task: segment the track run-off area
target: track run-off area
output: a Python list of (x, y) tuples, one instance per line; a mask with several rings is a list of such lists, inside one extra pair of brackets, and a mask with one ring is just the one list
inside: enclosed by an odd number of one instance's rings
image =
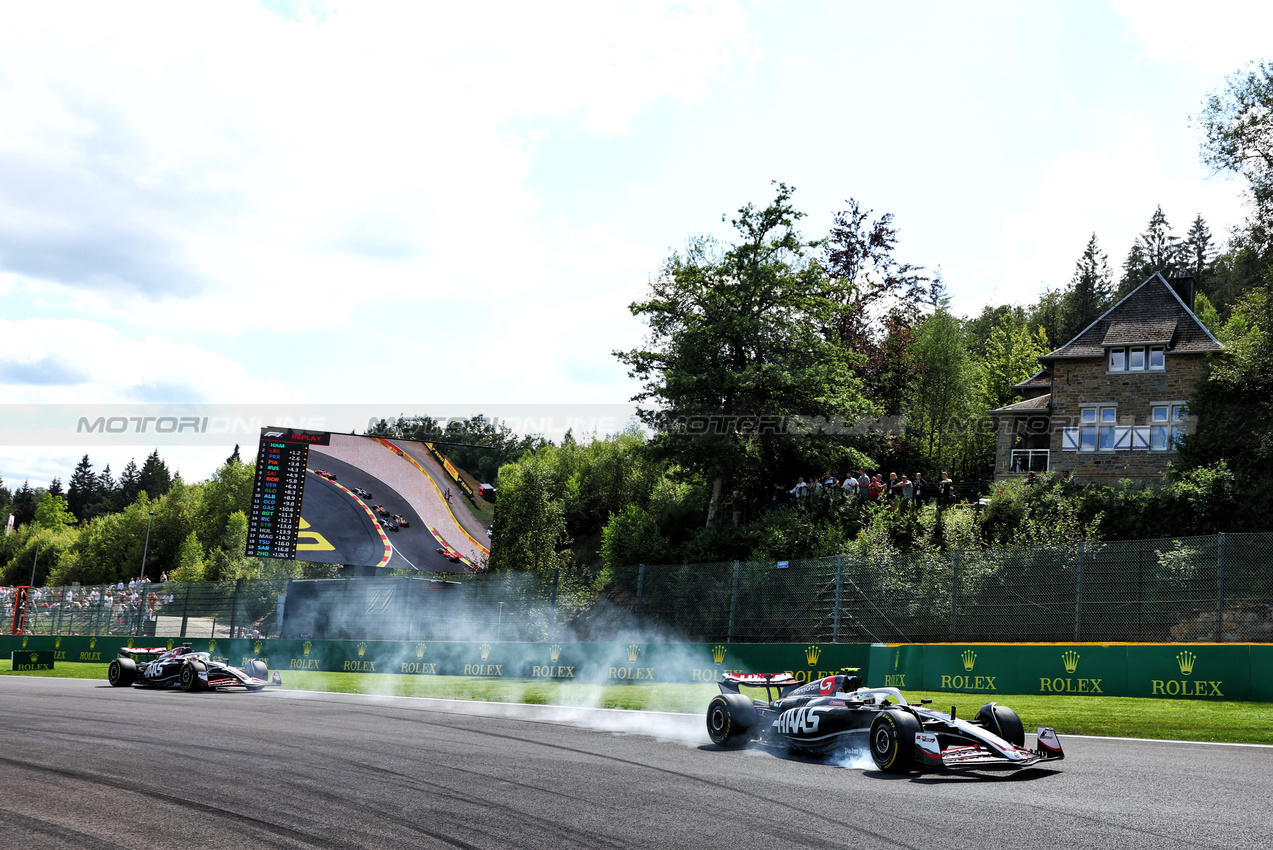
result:
[(972, 848), (1177, 848), (1265, 846), (1273, 832), (1273, 809), (1267, 802), (1273, 747), (1062, 737), (1067, 760), (1018, 773), (889, 775), (753, 750), (723, 751), (708, 743), (702, 716), (275, 690), (258, 693), (189, 693), (110, 688), (103, 680), (1, 678), (0, 847), (7, 848), (411, 848), (712, 848), (757, 847)]

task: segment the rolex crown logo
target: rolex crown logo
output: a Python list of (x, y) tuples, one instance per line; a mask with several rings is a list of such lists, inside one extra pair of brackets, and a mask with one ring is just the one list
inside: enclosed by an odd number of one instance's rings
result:
[(488, 644), (484, 644), (480, 647), (481, 653), (481, 658), (483, 661), (487, 660), (491, 651), (491, 646)]
[(894, 668), (897, 671), (900, 661), (900, 649), (895, 651)]
[(254, 653), (258, 654), (261, 652), (263, 645), (262, 641), (254, 641), (253, 648)]
[(55, 640), (55, 649), (59, 649), (62, 640), (61, 636), (57, 636)]
[(1079, 654), (1073, 650), (1068, 650), (1062, 654), (1061, 659), (1067, 673), (1072, 674), (1075, 672), (1080, 658)]
[(630, 662), (634, 663), (638, 660), (641, 650), (640, 646), (637, 644), (632, 644), (627, 647), (627, 657)]
[(39, 657), (37, 653), (33, 652), (30, 655), (30, 661), (34, 663), (35, 662), (37, 661)]
[(715, 663), (718, 664), (722, 664), (727, 651), (726, 647), (722, 645), (717, 645), (712, 648), (712, 656)]
[(1196, 661), (1196, 655), (1190, 651), (1186, 650), (1176, 656), (1181, 674), (1184, 675), (1191, 675)]
[(303, 655), (309, 655), (312, 647), (312, 641), (305, 641), (302, 646), (303, 651)]
[(805, 653), (806, 660), (809, 666), (814, 666), (820, 657), (821, 651), (820, 647), (816, 645), (811, 645), (806, 648)]
[(976, 657), (976, 653), (971, 650), (967, 650), (962, 653), (962, 662), (965, 670), (971, 672), (974, 668)]
[(416, 655), (418, 660), (422, 660), (424, 656), (426, 648), (426, 643), (418, 643), (416, 646)]
[(364, 657), (367, 646), (366, 642), (360, 642), (358, 645), (358, 653), (359, 657)]
[(25, 635), (22, 640), (22, 646), (23, 648), (27, 647), (28, 639)]
[(209, 652), (213, 654), (216, 650), (216, 640), (214, 639), (209, 641)]
[(95, 649), (97, 639), (94, 635), (94, 637), (90, 638), (89, 646), (90, 650)]
[(553, 644), (550, 648), (550, 657), (553, 662), (557, 662), (559, 660), (561, 652), (561, 646), (557, 644)]
[(166, 648), (170, 650), (173, 648), (174, 643), (173, 639), (170, 638), (166, 644)]

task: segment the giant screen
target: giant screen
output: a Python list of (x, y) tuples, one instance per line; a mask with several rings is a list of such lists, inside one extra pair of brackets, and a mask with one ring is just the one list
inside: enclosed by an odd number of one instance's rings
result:
[(250, 514), (246, 555), (397, 569), (468, 572), (479, 568), (487, 551), (486, 532), (465, 506), (459, 503), (458, 486), (444, 467), (445, 461), (429, 443), (277, 427), (262, 428)]

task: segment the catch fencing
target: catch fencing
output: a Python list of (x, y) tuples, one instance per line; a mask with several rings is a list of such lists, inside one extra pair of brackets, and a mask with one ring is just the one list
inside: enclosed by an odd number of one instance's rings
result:
[(342, 640), (482, 640), (513, 641), (612, 640), (639, 633), (646, 640), (771, 643), (1096, 642), (1273, 642), (1273, 534), (1224, 534), (1206, 537), (882, 556), (842, 556), (807, 560), (623, 567), (601, 577), (579, 571), (485, 574), (437, 579), (400, 577), (146, 585), (137, 602), (127, 590), (100, 588), (42, 588), (29, 604), (27, 627), (34, 634), (154, 635), (172, 637), (279, 637)]

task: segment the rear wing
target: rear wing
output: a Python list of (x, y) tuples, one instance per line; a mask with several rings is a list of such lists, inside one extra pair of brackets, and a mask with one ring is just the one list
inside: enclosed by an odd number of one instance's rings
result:
[(803, 684), (802, 681), (787, 673), (766, 674), (752, 673), (726, 673), (718, 684), (722, 693), (739, 693), (740, 686), (763, 687), (768, 690), (776, 688), (781, 693), (789, 688)]
[(134, 659), (147, 658), (153, 659), (155, 657), (169, 651), (168, 647), (139, 648), (127, 647), (123, 647), (118, 651), (121, 656), (129, 657)]

